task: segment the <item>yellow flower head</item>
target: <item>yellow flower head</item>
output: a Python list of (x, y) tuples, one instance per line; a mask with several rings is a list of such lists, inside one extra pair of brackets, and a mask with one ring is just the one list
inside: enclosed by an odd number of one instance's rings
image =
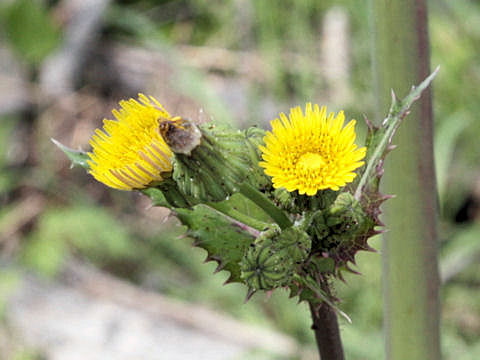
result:
[(343, 111), (339, 112), (336, 116), (332, 112), (327, 116), (326, 107), (319, 108), (319, 106), (308, 103), (304, 115), (300, 107), (291, 108), (289, 118), (283, 113), (276, 119), (271, 122), (272, 132), (268, 132), (264, 138), (265, 146), (260, 146), (263, 160), (259, 165), (265, 169), (266, 174), (272, 177), (273, 187), (278, 188), (284, 187), (289, 192), (298, 190), (299, 194), (315, 195), (318, 190), (329, 189), (337, 191), (341, 187), (354, 180), (355, 176), (354, 170), (363, 165), (366, 151), (365, 147), (360, 148), (354, 143), (356, 136), (354, 128), (356, 121), (352, 120), (343, 128), (345, 117)]
[(145, 188), (149, 183), (163, 180), (162, 173), (172, 171), (171, 157), (172, 153), (159, 132), (159, 119), (171, 119), (170, 115), (156, 99), (139, 94), (139, 100), (130, 99), (119, 103), (121, 109), (111, 111), (117, 120), (104, 119), (103, 131), (97, 128), (90, 142), (93, 150), (89, 154), (91, 160), (87, 162), (90, 167), (89, 172), (99, 181), (115, 189), (128, 190)]

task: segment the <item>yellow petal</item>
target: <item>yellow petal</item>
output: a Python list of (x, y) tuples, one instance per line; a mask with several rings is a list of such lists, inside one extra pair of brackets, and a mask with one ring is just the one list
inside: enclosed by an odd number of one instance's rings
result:
[(265, 145), (259, 147), (263, 160), (259, 164), (272, 179), (273, 187), (278, 188), (282, 187), (290, 191), (297, 191), (301, 194), (314, 195), (320, 190), (327, 189), (338, 190), (348, 183), (353, 181), (356, 175), (354, 171), (364, 164), (361, 160), (365, 157), (366, 147), (358, 148), (354, 142), (356, 137), (355, 130), (355, 120), (350, 121), (344, 128), (345, 116), (342, 110), (336, 115), (332, 113), (328, 114), (325, 106), (320, 107), (316, 104), (306, 103), (305, 116), (299, 106), (291, 109), (288, 117), (282, 112), (277, 119), (271, 121), (272, 131), (267, 132), (264, 141)]

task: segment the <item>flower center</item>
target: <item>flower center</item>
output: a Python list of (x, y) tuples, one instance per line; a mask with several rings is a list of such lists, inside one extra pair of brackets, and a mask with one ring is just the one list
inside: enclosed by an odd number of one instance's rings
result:
[(300, 157), (297, 162), (296, 167), (300, 172), (305, 173), (315, 172), (319, 170), (326, 165), (326, 161), (324, 159), (320, 154), (316, 153), (307, 152)]

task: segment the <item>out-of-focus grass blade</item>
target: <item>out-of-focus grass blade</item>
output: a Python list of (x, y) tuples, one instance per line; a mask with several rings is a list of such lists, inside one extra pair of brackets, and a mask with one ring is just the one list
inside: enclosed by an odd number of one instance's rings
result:
[(440, 203), (442, 205), (446, 194), (449, 170), (449, 166), (451, 162), (455, 148), (456, 141), (464, 129), (470, 124), (470, 120), (465, 112), (459, 112), (450, 117), (450, 119), (441, 123), (436, 131), (434, 143), (435, 161), (438, 191)]
[(474, 262), (480, 257), (480, 224), (475, 224), (460, 231), (454, 236), (444, 248), (440, 263), (440, 270), (442, 282), (446, 282), (450, 280)]

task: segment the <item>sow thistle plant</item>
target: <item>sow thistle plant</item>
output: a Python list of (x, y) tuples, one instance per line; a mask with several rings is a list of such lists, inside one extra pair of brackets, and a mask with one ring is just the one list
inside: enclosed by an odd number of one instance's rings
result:
[[(195, 245), (207, 250), (207, 260), (219, 263), (216, 271), (229, 271), (228, 282), (239, 282), (246, 286), (247, 300), (256, 292), (284, 288), (294, 297), (309, 303), (314, 320), (323, 311), (332, 309), (345, 316), (338, 308), (339, 301), (332, 290), (333, 280), (342, 278), (345, 271), (355, 272), (351, 267), (359, 250), (374, 251), (368, 244), (368, 239), (381, 231), (380, 206), (388, 197), (379, 193), (379, 182), (383, 172), (382, 164), (386, 155), (392, 148), (392, 136), (412, 104), (435, 77), (436, 71), (400, 101), (394, 95), (390, 111), (380, 127), (376, 127), (367, 121), (369, 127), (365, 146), (356, 145), (355, 119), (346, 123), (344, 112), (328, 113), (327, 108), (307, 103), (304, 110), (297, 106), (271, 122), (271, 132), (255, 127), (242, 131), (212, 122), (200, 125), (180, 116), (172, 116), (156, 99), (140, 94), (138, 98), (120, 102), (120, 109), (112, 111), (116, 120), (104, 120), (103, 130), (97, 129), (90, 142), (92, 148), (90, 152), (75, 151), (55, 142), (75, 164), (82, 166), (97, 180), (114, 189), (140, 191), (151, 198), (153, 205), (169, 208), (186, 228)], [(317, 339), (322, 330), (315, 327)]]

